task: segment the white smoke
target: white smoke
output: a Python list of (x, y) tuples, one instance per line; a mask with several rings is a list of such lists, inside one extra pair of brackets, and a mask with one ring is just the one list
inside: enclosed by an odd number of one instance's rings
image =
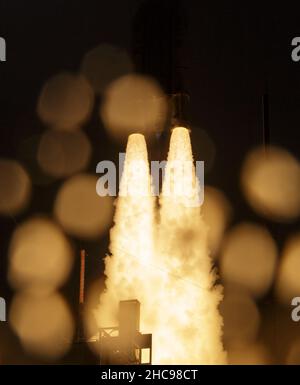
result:
[[(199, 205), (195, 204), (199, 198), (200, 190), (193, 166), (189, 172), (177, 173), (179, 164), (188, 161), (192, 164), (193, 159), (188, 129), (177, 127), (172, 133), (164, 182), (160, 199), (160, 209), (158, 214), (151, 191), (151, 181), (145, 139), (140, 133), (129, 136), (124, 167), (118, 200), (116, 205), (115, 224), (111, 231), (110, 256), (105, 258), (106, 289), (100, 300), (100, 305), (96, 312), (99, 327), (116, 326), (118, 304), (120, 300), (137, 299), (141, 302), (141, 332), (153, 334), (153, 344), (152, 361), (156, 364), (226, 364), (226, 356), (222, 344), (222, 319), (218, 310), (222, 295), (221, 287), (215, 286), (216, 276), (208, 253), (206, 227), (201, 216)], [(179, 188), (180, 183), (184, 185), (184, 189)], [(140, 167), (135, 167), (138, 160)], [(177, 166), (174, 170), (174, 160)]]

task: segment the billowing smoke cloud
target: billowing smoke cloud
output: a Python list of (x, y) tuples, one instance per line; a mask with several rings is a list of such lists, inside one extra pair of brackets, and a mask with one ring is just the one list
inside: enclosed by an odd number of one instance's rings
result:
[(96, 313), (99, 327), (117, 325), (117, 309), (120, 300), (137, 299), (141, 302), (141, 331), (153, 334), (153, 364), (226, 364), (226, 356), (222, 344), (222, 320), (217, 308), (222, 298), (222, 289), (215, 285), (216, 277), (208, 252), (206, 227), (201, 216), (199, 202), (200, 187), (196, 178), (188, 129), (177, 127), (172, 133), (163, 187), (159, 203), (160, 204), (159, 219), (156, 210), (155, 201), (151, 193), (151, 180), (144, 136), (137, 134), (131, 135), (128, 141), (123, 175), (116, 207), (115, 224), (111, 231), (110, 256), (105, 258), (106, 292), (101, 296), (100, 306)]

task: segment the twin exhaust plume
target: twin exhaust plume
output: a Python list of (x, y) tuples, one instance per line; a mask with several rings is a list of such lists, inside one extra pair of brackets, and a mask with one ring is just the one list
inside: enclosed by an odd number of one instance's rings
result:
[[(113, 228), (110, 233), (110, 255), (105, 258), (106, 291), (100, 297), (100, 305), (95, 314), (99, 328), (117, 324), (119, 301), (135, 298), (142, 304), (141, 319), (141, 331), (153, 334), (152, 361), (155, 364), (226, 364), (226, 356), (222, 344), (222, 319), (217, 308), (222, 298), (222, 289), (215, 285), (216, 277), (207, 248), (207, 230), (200, 213), (200, 206), (195, 204), (199, 198), (199, 191), (197, 178), (194, 168), (186, 173), (178, 173), (170, 166), (174, 160), (180, 162), (193, 161), (189, 132), (186, 128), (176, 127), (172, 132), (170, 146), (158, 211), (156, 199), (151, 193), (152, 187), (145, 138), (139, 134), (129, 135), (125, 162), (116, 209)], [(184, 195), (178, 196), (174, 193), (178, 182), (190, 187)], [(138, 174), (133, 166), (138, 159), (141, 165)], [(121, 194), (130, 187), (131, 194)], [(138, 194), (144, 190), (147, 194)]]

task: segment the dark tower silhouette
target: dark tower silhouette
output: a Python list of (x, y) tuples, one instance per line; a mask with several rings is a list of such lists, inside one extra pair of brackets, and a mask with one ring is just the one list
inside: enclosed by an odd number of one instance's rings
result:
[(173, 94), (185, 91), (183, 87), (183, 73), (186, 66), (185, 60), (186, 56), (184, 52), (184, 40), (187, 27), (187, 19), (185, 9), (181, 0), (146, 0), (139, 9), (133, 21), (133, 34), (132, 38), (133, 42), (132, 50), (132, 54), (135, 65), (138, 72), (150, 75), (157, 79), (167, 94)]
[(170, 105), (170, 115), (166, 123), (167, 129), (177, 125), (187, 125), (188, 120), (187, 115), (188, 93), (184, 87), (184, 74), (187, 67), (185, 37), (187, 29), (187, 16), (183, 1), (179, 0), (147, 0), (142, 5), (138, 11), (133, 21), (132, 54), (133, 59), (137, 71), (143, 74), (152, 76), (158, 81), (167, 95), (169, 95)]
[[(152, 334), (142, 334), (140, 331), (140, 302), (134, 299), (134, 300), (119, 301), (119, 325), (115, 327), (108, 327), (100, 329), (100, 337), (99, 341), (100, 347), (100, 363), (105, 365), (112, 364), (138, 365), (145, 364), (151, 364), (152, 360)], [(145, 358), (143, 353), (148, 352)]]

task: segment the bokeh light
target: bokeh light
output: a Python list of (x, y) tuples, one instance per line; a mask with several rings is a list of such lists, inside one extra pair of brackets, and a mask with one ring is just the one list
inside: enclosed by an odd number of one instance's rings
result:
[(79, 75), (65, 72), (57, 75), (49, 79), (44, 86), (40, 95), (37, 108), (37, 112), (42, 121), (49, 126), (54, 128), (71, 130), (76, 128), (85, 122), (88, 118), (92, 110), (94, 97), (93, 92), (88, 82), (83, 75)]
[(9, 323), (10, 322), (0, 322), (0, 365), (14, 364), (24, 364), (24, 361), (26, 361), (23, 350), (18, 337), (15, 334)]
[(38, 162), (43, 171), (49, 175), (55, 177), (65, 177), (80, 171), (86, 168), (90, 159), (91, 153), (91, 146), (89, 141), (85, 134), (81, 131), (76, 131), (72, 132), (53, 130), (48, 129), (43, 135), (40, 142), (38, 152)]
[(12, 286), (19, 289), (25, 289), (33, 293), (42, 293), (51, 291), (62, 285), (67, 278), (71, 269), (73, 261), (72, 249), (68, 241), (58, 226), (48, 219), (44, 218), (34, 218), (28, 220), (17, 227), (12, 237), (9, 249), (9, 280)]
[(46, 297), (35, 297), (24, 293), (15, 295), (12, 303), (9, 316), (9, 322), (16, 333), (19, 337), (24, 348), (30, 353), (41, 357), (47, 360), (53, 360), (57, 359), (67, 352), (71, 345), (74, 331), (74, 323), (69, 310), (63, 298), (58, 294), (52, 294)]
[(289, 348), (286, 359), (286, 364), (291, 365), (300, 365), (300, 339), (295, 340), (297, 341), (292, 342), (291, 346)]
[(267, 349), (263, 344), (255, 343), (237, 343), (229, 346), (228, 351), (228, 363), (232, 365), (267, 365), (271, 363), (271, 359), (270, 354)]
[(81, 68), (82, 73), (87, 77), (95, 92), (102, 93), (108, 85), (110, 83), (114, 80), (133, 71), (133, 65), (128, 54), (119, 48), (106, 44), (101, 44), (88, 52), (84, 57)]
[(18, 150), (18, 158), (24, 166), (29, 174), (32, 185), (37, 186), (45, 186), (53, 183), (54, 179), (43, 171), (38, 162), (38, 150), (40, 142), (42, 135), (40, 134), (35, 134), (23, 140), (19, 143)]
[(284, 248), (282, 257), (280, 261), (279, 269), (276, 282), (276, 294), (279, 301), (284, 304), (290, 305), (292, 298), (300, 296), (300, 233), (291, 237), (287, 242)]
[(256, 297), (260, 297), (266, 294), (272, 283), (275, 271), (277, 259), (277, 249), (274, 241), (267, 229), (262, 226), (250, 223), (243, 223), (234, 227), (227, 235), (222, 248), (221, 263), (221, 274), (224, 281), (238, 284), (246, 289)]
[(0, 214), (7, 215), (13, 215), (18, 213), (24, 209), (28, 203), (30, 198), (31, 192), (31, 182), (29, 177), (27, 173), (23, 167), (17, 162), (13, 160), (5, 159), (0, 159), (0, 177), (1, 181), (0, 190)]
[(59, 191), (56, 198), (54, 210), (56, 218), (66, 231), (71, 234), (83, 238), (99, 238), (103, 232), (107, 230), (112, 221), (113, 205), (113, 199), (109, 196), (98, 196), (96, 190), (97, 177), (86, 174), (80, 174), (70, 178), (65, 182)]
[(224, 340), (226, 346), (230, 344), (255, 341), (260, 324), (260, 314), (254, 301), (246, 291), (235, 285), (227, 285), (225, 288), (225, 294), (224, 299), (220, 306), (220, 310), (224, 321)]
[(132, 133), (137, 132), (150, 136), (157, 132), (161, 131), (165, 122), (167, 111), (167, 104), (165, 96), (157, 83), (151, 78), (135, 74), (121, 77), (109, 85), (105, 93), (103, 102), (100, 109), (101, 117), (108, 131), (114, 138), (122, 140)]
[(255, 211), (264, 216), (273, 220), (283, 221), (295, 219), (300, 213), (300, 165), (297, 159), (287, 151), (283, 149), (275, 147), (270, 147), (265, 150), (264, 148), (259, 148), (252, 151), (247, 157), (242, 170), (242, 178), (241, 180), (244, 193), (249, 203)]
[(213, 187), (209, 186), (205, 186), (204, 201), (201, 209), (204, 221), (208, 228), (208, 243), (210, 252), (212, 256), (215, 256), (219, 249), (223, 236), (225, 229), (229, 222), (231, 215), (231, 206), (225, 195), (219, 190)]

